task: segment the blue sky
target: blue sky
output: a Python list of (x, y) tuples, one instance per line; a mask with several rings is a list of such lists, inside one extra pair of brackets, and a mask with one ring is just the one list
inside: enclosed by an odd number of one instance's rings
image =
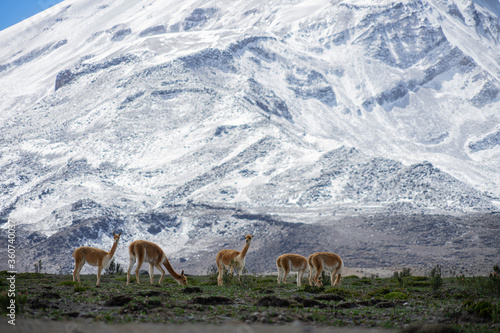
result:
[(62, 2), (62, 0), (0, 0), (0, 31), (6, 28), (24, 20), (58, 3)]

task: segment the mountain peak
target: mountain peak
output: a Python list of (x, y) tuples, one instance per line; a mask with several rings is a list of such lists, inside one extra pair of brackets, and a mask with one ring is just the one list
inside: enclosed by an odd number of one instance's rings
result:
[[(336, 216), (382, 213), (435, 213), (452, 214), (497, 211), (500, 200), (500, 147), (499, 134), (500, 59), (497, 52), (500, 38), (499, 5), (488, 1), (392, 0), (377, 1), (207, 1), (116, 1), (67, 0), (32, 18), (0, 32), (0, 104), (0, 130), (3, 139), (0, 149), (1, 218), (15, 220), (38, 239), (77, 230), (82, 238), (88, 234), (80, 226), (94, 225), (106, 232), (105, 222), (156, 237), (184, 228), (185, 236), (197, 225), (215, 224), (216, 218), (179, 217), (194, 203), (209, 211), (247, 209), (251, 211), (271, 208), (279, 214), (288, 211), (334, 211)], [(143, 214), (161, 216), (162, 223), (142, 218)], [(89, 242), (99, 243), (104, 235), (92, 233)], [(183, 236), (177, 245), (183, 247), (190, 237)], [(164, 222), (177, 215), (174, 225)]]

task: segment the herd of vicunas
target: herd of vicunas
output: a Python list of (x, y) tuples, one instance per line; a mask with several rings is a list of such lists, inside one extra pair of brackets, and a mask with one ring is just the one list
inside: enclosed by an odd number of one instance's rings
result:
[[(317, 252), (307, 258), (297, 254), (284, 254), (279, 256), (276, 261), (278, 274), (277, 283), (286, 283), (286, 279), (290, 271), (297, 271), (297, 286), (301, 286), (303, 274), (309, 270), (309, 284), (319, 286), (323, 285), (319, 277), (323, 271), (330, 272), (331, 286), (340, 284), (343, 267), (343, 261), (337, 254), (326, 252)], [(127, 286), (129, 285), (131, 271), (137, 260), (137, 266), (135, 270), (136, 281), (140, 285), (139, 270), (144, 262), (149, 263), (149, 273), (151, 285), (153, 282), (153, 272), (155, 267), (162, 273), (158, 283), (161, 284), (165, 275), (165, 271), (162, 266), (163, 265), (174, 279), (181, 285), (187, 286), (187, 280), (183, 270), (180, 275), (174, 270), (162, 249), (157, 245), (151, 242), (143, 240), (135, 240), (129, 246), (129, 253), (130, 261), (127, 273)], [(99, 249), (85, 246), (75, 249), (73, 253), (75, 264), (73, 275), (73, 281), (80, 283), (80, 272), (85, 263), (98, 267), (97, 276), (97, 286), (100, 286), (100, 279), (102, 268), (107, 269), (117, 248), (121, 233), (117, 234), (113, 233), (114, 240), (112, 248), (109, 252)], [(251, 243), (253, 235), (246, 235), (245, 240), (246, 242), (241, 252), (236, 250), (224, 249), (218, 252), (216, 256), (216, 262), (218, 270), (218, 285), (223, 286), (223, 273), (228, 267), (231, 276), (236, 269), (240, 281), (240, 276), (245, 266), (245, 258)]]

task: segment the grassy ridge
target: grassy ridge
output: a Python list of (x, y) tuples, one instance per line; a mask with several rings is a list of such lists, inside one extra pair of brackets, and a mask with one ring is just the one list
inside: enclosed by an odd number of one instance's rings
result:
[[(101, 278), (101, 287), (95, 287), (96, 275), (82, 275), (82, 286), (78, 286), (69, 275), (22, 273), (16, 275), (18, 318), (48, 318), (56, 320), (78, 320), (82, 318), (113, 323), (142, 322), (177, 323), (203, 323), (218, 324), (230, 322), (263, 323), (271, 324), (292, 322), (298, 320), (313, 325), (358, 326), (390, 328), (404, 328), (410, 325), (429, 323), (438, 323), (468, 332), (499, 330), (500, 286), (500, 276), (492, 274), (488, 277), (463, 277), (443, 278), (439, 275), (428, 277), (397, 274), (391, 278), (361, 278), (350, 276), (344, 278), (341, 286), (311, 287), (307, 285), (298, 288), (294, 282), (295, 276), (290, 277), (288, 285), (277, 285), (275, 276), (243, 275), (241, 284), (227, 275), (224, 287), (218, 287), (215, 275), (197, 276), (188, 276), (189, 287), (180, 287), (170, 276), (160, 285), (151, 286), (147, 275), (141, 278), (142, 285), (132, 284), (126, 288), (126, 275), (106, 275)], [(8, 303), (6, 272), (0, 272), (0, 304), (3, 313)]]

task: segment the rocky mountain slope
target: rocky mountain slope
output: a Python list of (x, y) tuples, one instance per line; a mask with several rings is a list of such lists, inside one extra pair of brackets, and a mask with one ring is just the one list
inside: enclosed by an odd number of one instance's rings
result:
[[(500, 99), (500, 4), (483, 0), (369, 1), (197, 1), (67, 0), (38, 15), (0, 32), (0, 113), (0, 218), (4, 229), (8, 220), (16, 222), (25, 260), (18, 261), (21, 269), (30, 269), (34, 260), (59, 255), (49, 269), (71, 269), (71, 249), (84, 244), (106, 248), (112, 230), (122, 230), (124, 243), (141, 237), (156, 241), (175, 258), (193, 262), (199, 251), (210, 258), (219, 245), (239, 245), (242, 234), (257, 228), (271, 240), (285, 228), (308, 228), (309, 244), (323, 243), (313, 228), (341, 226), (354, 216), (365, 216), (367, 224), (375, 216), (424, 214), (434, 216), (495, 213), (500, 206)], [(485, 234), (491, 246), (499, 245), (493, 222), (474, 227), (472, 233)], [(390, 262), (372, 261), (372, 265), (397, 265), (397, 256)], [(117, 257), (127, 261), (126, 244)], [(351, 235), (365, 235), (361, 227), (355, 227)], [(413, 236), (416, 240), (422, 231), (408, 227)], [(233, 210), (252, 219), (236, 218)], [(302, 250), (315, 251), (312, 244)], [(485, 220), (497, 221), (493, 214)], [(270, 267), (262, 263), (257, 269)]]

